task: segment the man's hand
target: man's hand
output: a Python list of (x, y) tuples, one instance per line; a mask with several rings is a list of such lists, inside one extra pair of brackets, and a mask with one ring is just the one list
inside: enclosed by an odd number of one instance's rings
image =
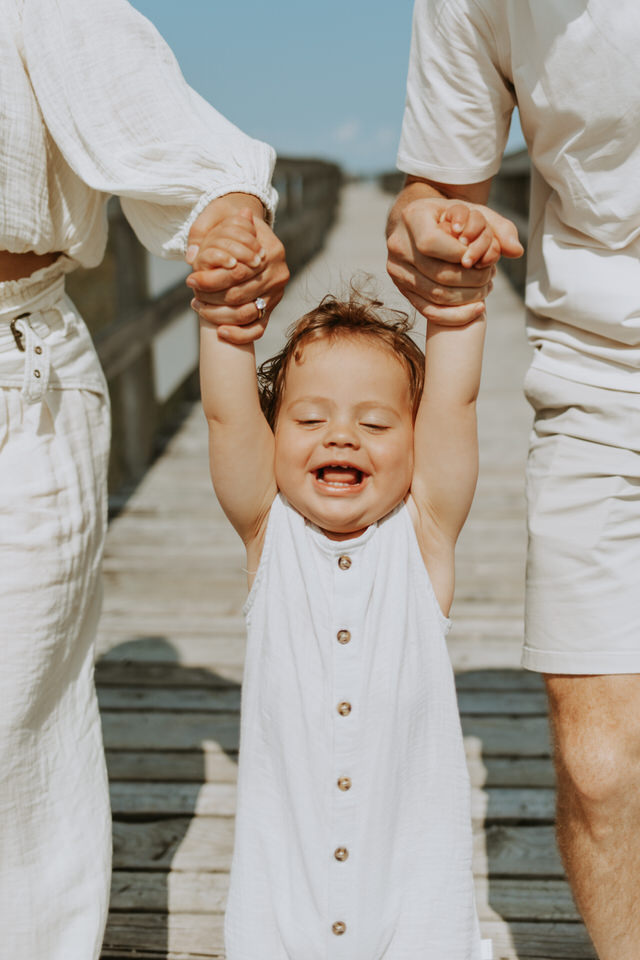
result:
[[(429, 320), (445, 325), (464, 325), (479, 317), (484, 311), (484, 302), (490, 291), (496, 263), (500, 256), (519, 257), (524, 251), (518, 240), (515, 225), (486, 206), (469, 201), (463, 194), (455, 198), (440, 196), (436, 189), (426, 185), (410, 183), (400, 195), (390, 214), (387, 233), (388, 241), (388, 272), (396, 285), (418, 311)], [(420, 196), (421, 189), (429, 192), (427, 196)], [(461, 242), (461, 235), (467, 242)]]
[[(186, 281), (194, 293), (193, 307), (205, 321), (216, 324), (222, 338), (241, 345), (258, 339), (263, 333), (272, 310), (282, 298), (290, 274), (286, 265), (284, 247), (264, 220), (264, 211), (259, 199), (245, 194), (230, 194), (211, 202), (195, 222), (190, 233), (186, 260), (194, 265), (194, 271)], [(266, 301), (266, 308), (261, 317), (255, 302), (259, 296)]]

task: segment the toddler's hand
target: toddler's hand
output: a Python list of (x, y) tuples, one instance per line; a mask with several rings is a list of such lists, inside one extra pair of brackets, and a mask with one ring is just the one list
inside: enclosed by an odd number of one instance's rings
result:
[(461, 265), (466, 268), (476, 266), (480, 268), (485, 268), (494, 264), (499, 260), (502, 252), (500, 242), (482, 213), (476, 207), (470, 207), (463, 203), (447, 205), (440, 218), (440, 227), (452, 236), (456, 238), (467, 248), (461, 258)]
[(251, 273), (242, 277), (246, 279), (261, 266), (266, 254), (258, 238), (255, 224), (250, 208), (225, 218), (209, 231), (200, 244), (197, 256), (192, 264), (194, 272), (206, 270), (222, 269), (231, 271), (240, 263), (251, 269)]

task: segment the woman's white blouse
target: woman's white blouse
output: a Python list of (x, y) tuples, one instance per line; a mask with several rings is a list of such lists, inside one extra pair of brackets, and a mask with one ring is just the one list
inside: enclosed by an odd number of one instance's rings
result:
[(272, 217), (277, 197), (270, 183), (275, 155), (270, 147), (243, 134), (187, 85), (172, 53), (150, 22), (123, 0), (0, 0), (0, 248), (17, 253), (63, 251), (77, 265), (92, 267), (102, 259), (107, 235), (106, 201), (112, 193), (121, 197), (123, 210), (141, 241), (154, 254), (166, 257), (184, 256), (189, 230), (196, 217), (213, 198), (235, 191), (256, 194)]

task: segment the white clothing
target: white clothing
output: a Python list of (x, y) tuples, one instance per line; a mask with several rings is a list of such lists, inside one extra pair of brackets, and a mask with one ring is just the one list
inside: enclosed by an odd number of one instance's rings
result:
[(106, 916), (110, 876), (110, 823), (107, 782), (93, 677), (94, 637), (99, 611), (99, 568), (105, 534), (109, 417), (108, 393), (89, 334), (64, 292), (63, 273), (78, 265), (93, 266), (101, 259), (106, 239), (106, 202), (111, 192), (120, 195), (124, 212), (146, 247), (163, 256), (182, 256), (192, 221), (212, 199), (235, 190), (255, 194), (272, 213), (276, 195), (269, 185), (274, 151), (239, 132), (185, 85), (172, 54), (151, 25), (123, 0), (0, 0), (3, 27), (0, 33), (0, 250), (64, 253), (54, 264), (24, 280), (0, 284), (0, 613), (3, 654), (0, 693), (0, 960), (98, 960)]
[(123, 0), (0, 0), (0, 88), (3, 94), (0, 115), (0, 248), (16, 253), (61, 251), (69, 258), (65, 268), (96, 266), (102, 258), (107, 237), (106, 202), (110, 194), (119, 194), (124, 212), (143, 244), (154, 254), (177, 258), (185, 254), (189, 230), (196, 217), (213, 198), (235, 191), (257, 195), (272, 216), (276, 197), (270, 183), (275, 154), (271, 148), (246, 136), (216, 111), (186, 84), (172, 53), (150, 22)]
[(236, 838), (226, 922), (226, 960), (337, 960), (480, 960), (481, 948), (474, 902), (469, 784), (451, 666), (444, 641), (449, 625), (438, 605), (404, 504), (357, 538), (340, 542), (330, 540), (278, 495), (272, 506), (259, 569), (246, 606), (248, 637), (242, 707)]
[(638, 50), (640, 46), (640, 6), (636, 0), (622, 0), (614, 8), (603, 0), (416, 0), (406, 108), (397, 166), (405, 172), (445, 183), (462, 184), (483, 181), (498, 172), (513, 108), (517, 103), (533, 169), (527, 284), (528, 334), (537, 351), (535, 367), (571, 380), (634, 393), (640, 392), (640, 95), (638, 83)]
[(529, 370), (525, 383), (527, 397), (536, 412), (528, 468), (529, 546), (527, 564), (526, 622), (523, 667), (547, 673), (574, 674), (640, 674), (640, 594), (637, 588), (640, 565), (640, 398), (637, 393), (611, 391), (557, 377), (534, 367)]
[[(55, 264), (21, 281), (0, 283), (0, 542), (2, 657), (0, 682), (0, 960), (97, 960), (108, 907), (111, 848), (109, 801), (99, 716), (93, 683), (94, 637), (100, 608), (99, 569), (106, 522), (106, 475), (110, 435), (108, 391), (88, 332), (65, 292), (60, 264)], [(28, 311), (18, 330), (25, 352), (19, 349), (9, 321)]]

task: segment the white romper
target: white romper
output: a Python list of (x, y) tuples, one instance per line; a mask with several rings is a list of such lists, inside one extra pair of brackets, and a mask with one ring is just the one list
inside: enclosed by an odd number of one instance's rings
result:
[(358, 538), (336, 543), (307, 521), (279, 494), (272, 505), (260, 566), (245, 608), (248, 638), (243, 695), (236, 837), (226, 922), (227, 960), (443, 960), (480, 960), (481, 949), (473, 892), (470, 793), (452, 671), (444, 641), (450, 623), (439, 609), (406, 507), (401, 505)]

